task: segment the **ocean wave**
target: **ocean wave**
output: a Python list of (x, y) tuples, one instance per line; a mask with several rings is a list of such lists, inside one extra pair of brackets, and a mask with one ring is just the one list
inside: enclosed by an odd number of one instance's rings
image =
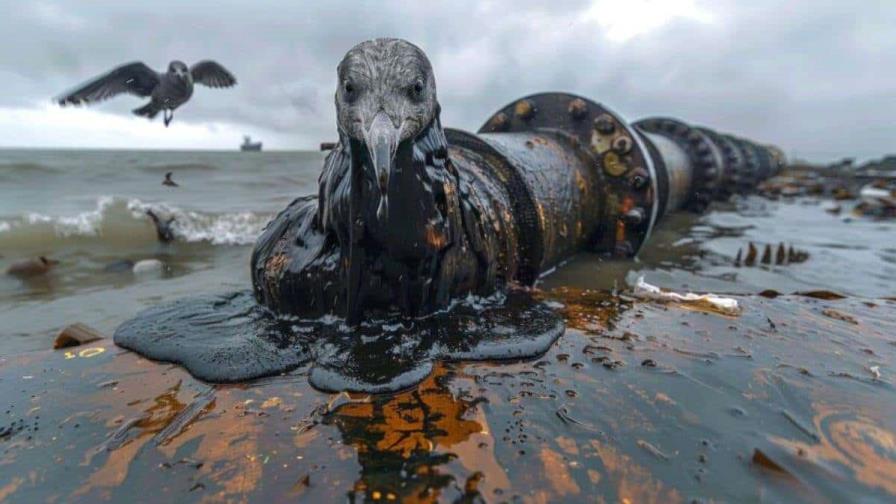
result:
[(56, 168), (36, 163), (28, 162), (20, 163), (0, 163), (0, 181), (18, 181), (21, 177), (44, 176), (54, 174), (58, 174), (59, 170)]
[(171, 229), (176, 240), (187, 242), (205, 242), (214, 245), (244, 245), (253, 243), (273, 214), (266, 213), (243, 212), (225, 213), (207, 213), (181, 209), (166, 203), (147, 203), (140, 200), (105, 196), (98, 198), (95, 209), (65, 216), (51, 216), (38, 213), (27, 213), (12, 219), (0, 220), (0, 244), (5, 248), (12, 248), (32, 246), (52, 246), (62, 241), (95, 240), (106, 242), (138, 244), (142, 242), (154, 243), (157, 239), (153, 224), (146, 214), (146, 210), (152, 210), (164, 220), (173, 219)]

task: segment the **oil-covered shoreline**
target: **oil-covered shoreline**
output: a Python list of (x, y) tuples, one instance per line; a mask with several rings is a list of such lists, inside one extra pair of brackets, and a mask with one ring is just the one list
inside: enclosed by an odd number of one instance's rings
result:
[[(5, 281), (0, 315), (7, 324), (0, 361), (0, 495), (9, 501), (131, 499), (142, 494), (185, 501), (301, 498), (323, 500), (467, 500), (591, 501), (595, 495), (610, 501), (760, 500), (889, 499), (895, 495), (887, 477), (893, 470), (893, 404), (894, 312), (892, 284), (896, 277), (892, 221), (852, 214), (852, 202), (799, 197), (773, 200), (753, 196), (718, 205), (702, 217), (676, 213), (658, 228), (636, 262), (607, 260), (582, 253), (539, 280), (538, 288), (567, 324), (567, 330), (546, 353), (531, 361), (470, 363), (436, 360), (424, 383), (392, 395), (329, 394), (313, 388), (310, 362), (285, 374), (237, 385), (211, 385), (194, 379), (180, 367), (146, 360), (104, 341), (56, 351), (45, 350), (60, 326), (82, 320), (111, 336), (112, 328), (137, 310), (201, 290), (221, 293), (245, 288), (248, 246), (209, 243), (131, 244), (118, 253), (159, 258), (172, 267), (157, 276), (95, 272), (113, 257), (95, 252), (107, 238), (100, 233), (63, 242), (63, 265), (43, 283)], [(737, 298), (744, 311), (735, 318), (635, 300), (628, 290), (642, 274), (651, 283), (677, 291), (713, 292)], [(245, 169), (235, 166), (221, 171), (222, 185)], [(780, 263), (775, 256), (780, 244), (797, 252)], [(303, 169), (318, 170), (317, 157)], [(751, 243), (758, 253), (747, 261)]]
[(309, 387), (306, 366), (284, 376), (237, 385), (209, 385), (195, 380), (179, 367), (160, 365), (114, 347), (108, 339), (58, 352), (38, 352), (5, 358), (0, 365), (4, 418), (0, 426), (0, 460), (4, 468), (0, 494), (11, 501), (127, 499), (142, 493), (178, 500), (261, 500), (285, 497), (318, 500), (456, 501), (465, 499), (586, 502), (598, 495), (608, 501), (677, 502), (706, 499), (741, 500), (886, 500), (896, 495), (893, 485), (896, 402), (890, 364), (896, 356), (896, 302), (889, 300), (825, 300), (807, 296), (737, 296), (744, 314), (730, 317), (574, 289), (558, 289), (545, 294), (563, 307), (569, 329), (551, 349), (537, 360), (514, 363), (440, 363), (420, 386), (394, 395), (326, 394)]

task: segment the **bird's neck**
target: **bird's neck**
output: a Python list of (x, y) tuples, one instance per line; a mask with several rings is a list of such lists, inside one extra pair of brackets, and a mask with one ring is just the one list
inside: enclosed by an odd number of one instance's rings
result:
[[(381, 194), (372, 179), (365, 178), (355, 190), (359, 190), (360, 214), (368, 244), (381, 247), (385, 253), (396, 259), (405, 260), (422, 259), (438, 252), (450, 242), (452, 224), (447, 208), (450, 195), (456, 195), (457, 179), (450, 171), (447, 156), (447, 142), (439, 120), (435, 119), (420, 135), (399, 144), (386, 190)], [(372, 173), (366, 148), (358, 149), (352, 148), (352, 164), (362, 173)], [(385, 199), (385, 212), (378, 212), (381, 197)], [(353, 184), (358, 181), (357, 177), (352, 179)]]
[(437, 277), (442, 260), (451, 248), (463, 242), (463, 221), (461, 215), (457, 174), (447, 157), (447, 142), (439, 121), (435, 119), (420, 135), (399, 144), (385, 196), (388, 200), (388, 210), (377, 216), (381, 193), (370, 175), (373, 171), (365, 164), (370, 162), (366, 146), (340, 131), (340, 144), (327, 158), (320, 180), (316, 227), (336, 239), (343, 268), (347, 319), (354, 324), (368, 305), (380, 305), (375, 299), (377, 291), (386, 293), (385, 303), (396, 297), (403, 313), (414, 314), (433, 303), (432, 290), (438, 288)]

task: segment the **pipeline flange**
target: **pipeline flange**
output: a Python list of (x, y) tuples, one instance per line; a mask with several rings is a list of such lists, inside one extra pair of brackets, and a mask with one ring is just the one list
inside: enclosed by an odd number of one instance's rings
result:
[(685, 204), (686, 208), (699, 212), (703, 211), (716, 195), (719, 185), (719, 176), (723, 169), (713, 155), (713, 147), (709, 138), (695, 128), (679, 120), (663, 117), (652, 117), (637, 121), (633, 125), (648, 132), (664, 136), (678, 144), (688, 155), (694, 168), (693, 185), (690, 196)]
[(566, 93), (541, 93), (522, 98), (507, 105), (491, 116), (479, 130), (479, 134), (532, 132), (539, 130), (555, 130), (569, 135), (573, 142), (591, 157), (606, 201), (602, 215), (594, 217), (601, 222), (600, 230), (595, 236), (594, 250), (618, 257), (634, 257), (647, 240), (658, 216), (657, 176), (653, 161), (640, 137), (625, 120), (602, 105), (586, 98)]
[(725, 142), (721, 134), (710, 128), (696, 126), (695, 129), (709, 139), (710, 143), (714, 146), (713, 154), (716, 158), (715, 162), (719, 169), (717, 180), (716, 191), (714, 196), (715, 200), (724, 201), (732, 195), (730, 190), (732, 173), (737, 159), (733, 159), (729, 152), (726, 152)]
[(754, 144), (744, 139), (736, 137), (732, 135), (722, 135), (732, 142), (739, 150), (744, 160), (744, 169), (737, 173), (735, 183), (741, 193), (748, 192), (757, 186), (761, 179), (760, 174), (761, 169), (759, 155)]
[(709, 128), (701, 127), (697, 128), (712, 139), (712, 141), (716, 143), (721, 152), (725, 166), (725, 174), (719, 188), (720, 193), (717, 199), (727, 199), (732, 194), (736, 192), (743, 192), (738, 183), (747, 169), (744, 155), (739, 147), (732, 138)]

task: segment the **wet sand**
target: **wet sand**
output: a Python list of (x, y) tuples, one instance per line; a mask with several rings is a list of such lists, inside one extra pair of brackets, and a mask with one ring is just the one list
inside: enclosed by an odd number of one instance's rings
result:
[(557, 289), (546, 296), (562, 303), (570, 328), (541, 359), (515, 363), (440, 364), (422, 385), (399, 394), (370, 396), (320, 393), (308, 385), (306, 366), (284, 376), (245, 384), (211, 386), (195, 380), (179, 367), (155, 364), (103, 341), (66, 350), (35, 352), (1, 359), (0, 496), (12, 502), (62, 501), (227, 500), (240, 502), (291, 499), (327, 502), (362, 499), (391, 502), (467, 501), (586, 502), (676, 502), (698, 500), (835, 502), (896, 499), (896, 397), (890, 364), (896, 356), (896, 301), (824, 300), (803, 296), (739, 297), (745, 313), (735, 318), (574, 289)]

